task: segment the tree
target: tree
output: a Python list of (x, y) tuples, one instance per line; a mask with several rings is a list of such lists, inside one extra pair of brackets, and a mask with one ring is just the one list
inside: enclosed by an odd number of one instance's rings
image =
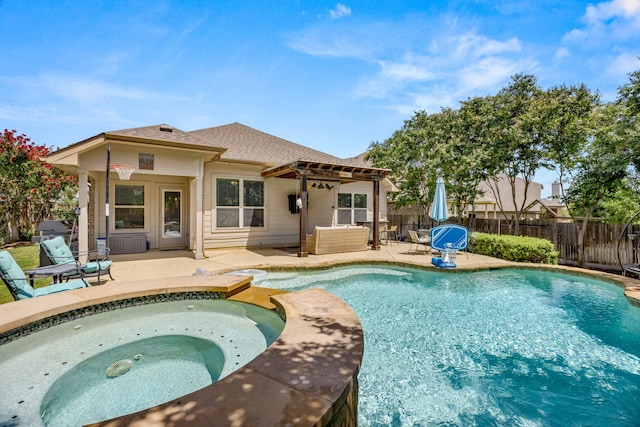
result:
[(601, 202), (594, 212), (595, 216), (602, 218), (605, 223), (612, 224), (623, 224), (627, 223), (632, 215), (640, 210), (640, 183), (637, 177), (629, 176), (623, 182), (619, 189)]
[[(518, 235), (520, 220), (525, 208), (533, 200), (527, 200), (526, 196), (536, 171), (546, 166), (543, 147), (544, 136), (546, 131), (546, 123), (541, 112), (543, 105), (538, 101), (543, 91), (538, 87), (536, 78), (532, 75), (516, 74), (506, 88), (501, 89), (498, 94), (491, 98), (493, 114), (486, 118), (491, 137), (494, 141), (492, 153), (494, 162), (486, 182), (494, 194), (498, 207), (507, 221), (514, 234)], [(509, 184), (510, 194), (500, 194), (499, 178), (497, 172), (501, 172)], [(510, 218), (505, 215), (506, 200), (513, 204), (514, 217)], [(518, 191), (517, 182), (520, 178), (525, 185), (522, 191)]]
[(540, 98), (541, 108), (539, 108), (547, 125), (547, 130), (543, 143), (545, 155), (549, 162), (549, 167), (555, 168), (557, 175), (557, 181), (560, 185), (561, 193), (561, 199), (564, 199), (565, 189), (572, 180), (572, 174), (582, 157), (587, 146), (588, 141), (593, 134), (592, 113), (600, 104), (600, 94), (591, 92), (584, 84), (576, 86), (569, 86), (563, 85), (550, 88)]
[(626, 104), (628, 116), (638, 118), (640, 115), (640, 69), (629, 74), (629, 82), (618, 89), (618, 98), (620, 103)]
[(41, 160), (45, 156), (50, 152), (50, 148), (32, 143), (24, 134), (16, 135), (16, 130), (10, 131), (5, 129), (0, 140), (0, 237), (4, 237), (9, 241), (16, 241), (22, 239), (29, 239), (34, 233), (35, 225), (41, 221), (49, 218), (53, 209), (72, 211), (73, 207), (69, 198), (77, 193), (77, 178), (68, 175)]
[(584, 265), (584, 238), (589, 220), (593, 217), (594, 213), (603, 201), (610, 198), (623, 188), (625, 180), (628, 176), (631, 157), (630, 152), (630, 142), (625, 122), (621, 118), (622, 113), (621, 104), (617, 103), (610, 103), (598, 107), (592, 112), (593, 128), (593, 134), (588, 140), (582, 158), (578, 161), (572, 181), (566, 193), (565, 200), (568, 208), (578, 227), (578, 265)]
[(640, 171), (640, 69), (629, 74), (630, 81), (618, 89), (618, 102), (625, 108), (624, 113), (621, 119), (625, 122), (629, 138), (631, 142), (632, 158), (631, 159), (636, 171)]
[(399, 188), (399, 192), (392, 195), (397, 207), (417, 205), (420, 218), (427, 213), (430, 202), (430, 189), (435, 187), (435, 174), (434, 163), (428, 147), (429, 136), (426, 129), (430, 118), (426, 112), (421, 111), (415, 113), (410, 120), (405, 121), (402, 128), (394, 132), (392, 136), (383, 142), (374, 142), (370, 144), (366, 157), (377, 167), (385, 168), (391, 170), (390, 177)]
[(447, 166), (451, 169), (450, 179), (454, 185), (453, 195), (460, 211), (462, 206), (473, 205), (478, 196), (483, 195), (479, 188), (480, 183), (487, 180), (491, 176), (495, 176), (499, 168), (493, 156), (493, 140), (492, 136), (493, 122), (495, 117), (491, 97), (475, 97), (462, 102), (458, 115), (457, 137), (455, 142), (453, 151), (455, 155)]
[(448, 199), (453, 201), (460, 215), (467, 206), (472, 204), (478, 194), (478, 185), (484, 177), (483, 171), (485, 167), (483, 162), (489, 154), (489, 150), (469, 142), (473, 114), (468, 118), (457, 111), (448, 108), (434, 114), (428, 114), (423, 111), (418, 112), (387, 140), (383, 143), (374, 143), (369, 147), (368, 158), (375, 166), (391, 169), (391, 177), (401, 190), (396, 196), (397, 207), (417, 205), (421, 216), (426, 215), (432, 202), (437, 177), (442, 176), (445, 181)]

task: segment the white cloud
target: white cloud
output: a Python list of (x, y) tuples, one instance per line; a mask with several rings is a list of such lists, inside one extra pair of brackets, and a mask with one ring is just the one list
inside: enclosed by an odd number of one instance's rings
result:
[(458, 90), (462, 93), (471, 93), (486, 92), (490, 90), (501, 86), (512, 76), (520, 72), (531, 72), (535, 68), (537, 63), (534, 60), (525, 58), (520, 59), (492, 56), (481, 58), (481, 59), (458, 71), (457, 75), (459, 80)]
[(632, 41), (637, 39), (640, 34), (640, 0), (614, 0), (587, 6), (583, 19), (585, 27), (573, 29), (564, 36), (564, 41), (578, 41), (582, 42), (587, 41), (589, 44), (598, 45), (609, 39)]
[(563, 41), (572, 41), (574, 42), (583, 40), (587, 38), (588, 36), (588, 32), (583, 30), (578, 29), (574, 29), (569, 32), (563, 37)]
[(435, 113), (440, 111), (442, 107), (451, 106), (457, 103), (460, 100), (455, 98), (456, 94), (453, 93), (447, 85), (439, 85), (433, 87), (427, 92), (415, 94), (409, 102), (395, 106), (395, 109), (399, 112), (405, 115), (413, 115), (413, 113), (420, 110), (424, 110), (430, 113)]
[(557, 73), (565, 78), (570, 78), (572, 69), (575, 76), (586, 73), (590, 74), (589, 82), (583, 81), (592, 85), (594, 89), (600, 90), (605, 100), (615, 99), (615, 86), (627, 81), (626, 74), (638, 67), (637, 57), (639, 53), (640, 27), (640, 0), (613, 0), (603, 1), (586, 6), (582, 19), (583, 25), (573, 29), (566, 33), (557, 52), (565, 52), (564, 48), (571, 50), (570, 58), (556, 54), (555, 58), (559, 67)]
[[(184, 99), (168, 93), (155, 92), (84, 77), (71, 77), (50, 74), (31, 77), (0, 76), (0, 84), (13, 89), (4, 93), (5, 104), (0, 106), (0, 119), (8, 123), (17, 123), (28, 127), (30, 136), (49, 145), (64, 146), (83, 135), (72, 135), (73, 132), (85, 132), (85, 137), (96, 129), (114, 129), (138, 126), (142, 123), (166, 121), (166, 117), (174, 117), (178, 114), (164, 114), (165, 110), (171, 107), (184, 104)], [(58, 124), (70, 125), (75, 130), (53, 135), (38, 134), (37, 129), (41, 127), (51, 127)], [(159, 115), (163, 117), (159, 120), (154, 116)]]
[(381, 69), (381, 75), (386, 78), (402, 81), (423, 81), (428, 80), (433, 77), (433, 73), (428, 70), (423, 64), (415, 64), (410, 61), (406, 63), (395, 63), (384, 61), (377, 61)]
[(353, 58), (363, 60), (375, 60), (377, 55), (381, 55), (386, 51), (394, 49), (398, 40), (396, 25), (382, 22), (373, 22), (362, 26), (333, 23), (326, 25), (320, 25), (285, 35), (285, 43), (292, 49), (313, 56), (324, 57)]
[(637, 70), (640, 63), (637, 55), (627, 53), (623, 53), (610, 60), (609, 63), (605, 69), (605, 73), (608, 75), (617, 76), (627, 74)]
[(459, 17), (443, 17), (433, 18), (412, 16), (399, 21), (375, 22), (364, 25), (321, 25), (289, 35), (288, 43), (291, 48), (310, 55), (338, 57), (360, 61), (366, 71), (358, 77), (351, 95), (358, 99), (367, 99), (376, 104), (378, 108), (394, 110), (404, 114), (423, 109), (434, 111), (444, 107), (455, 107), (458, 102), (468, 97), (489, 95), (508, 83), (509, 77), (517, 73), (533, 73), (538, 65), (531, 52), (526, 51), (522, 40), (516, 37), (502, 39), (484, 34), (473, 28), (460, 22)]
[(365, 77), (355, 91), (355, 96), (365, 98), (376, 98), (393, 104), (391, 108), (404, 114), (420, 110), (435, 111), (443, 107), (454, 107), (459, 101), (471, 96), (484, 95), (494, 92), (508, 81), (509, 77), (520, 72), (532, 72), (539, 64), (527, 55), (521, 56), (522, 44), (518, 39), (498, 40), (470, 32), (463, 34), (444, 34), (429, 41), (427, 52), (414, 52), (398, 59), (377, 60), (379, 71), (376, 75)]
[(355, 58), (360, 58), (367, 55), (368, 51), (367, 47), (360, 44), (361, 43), (354, 42), (352, 38), (335, 35), (331, 37), (325, 38), (318, 34), (308, 33), (303, 36), (289, 39), (288, 44), (292, 49), (312, 56), (325, 57), (335, 57), (344, 58), (348, 57)]
[(331, 19), (338, 19), (351, 15), (352, 12), (350, 7), (340, 3), (338, 3), (334, 9), (329, 12)]
[(63, 99), (81, 103), (99, 103), (117, 100), (139, 101), (162, 98), (169, 100), (170, 95), (123, 86), (85, 77), (72, 77), (51, 74), (34, 77), (4, 77), (0, 80), (12, 83), (35, 98), (52, 95), (59, 99)]
[(592, 25), (595, 25), (611, 19), (620, 17), (628, 19), (638, 19), (640, 16), (640, 1), (636, 0), (613, 0), (608, 2), (604, 2), (594, 5), (587, 6), (585, 18), (588, 23)]
[(557, 49), (554, 58), (557, 60), (566, 58), (572, 55), (569, 49), (561, 47)]
[(520, 52), (522, 48), (520, 41), (516, 38), (512, 38), (506, 41), (492, 40), (487, 37), (478, 35), (474, 33), (462, 34), (455, 42), (456, 46), (456, 56), (467, 57), (471, 56), (477, 58), (488, 55), (492, 55), (510, 52)]

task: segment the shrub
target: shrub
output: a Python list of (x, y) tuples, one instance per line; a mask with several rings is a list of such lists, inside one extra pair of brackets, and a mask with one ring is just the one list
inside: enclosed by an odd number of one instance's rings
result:
[(470, 250), (474, 253), (480, 254), (511, 261), (547, 264), (558, 264), (558, 253), (551, 242), (545, 239), (531, 237), (504, 235), (498, 235), (483, 233), (472, 233), (469, 244)]

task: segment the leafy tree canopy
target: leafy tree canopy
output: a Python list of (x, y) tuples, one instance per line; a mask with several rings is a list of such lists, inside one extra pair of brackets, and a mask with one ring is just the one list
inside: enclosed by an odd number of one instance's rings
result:
[(50, 218), (55, 213), (62, 216), (69, 215), (75, 205), (72, 201), (72, 197), (77, 193), (77, 179), (50, 165), (40, 160), (49, 153), (50, 149), (43, 145), (37, 145), (32, 142), (23, 134), (16, 134), (15, 130), (4, 130), (0, 139), (0, 236), (10, 241), (21, 239), (30, 239), (34, 232), (35, 225), (41, 221)]

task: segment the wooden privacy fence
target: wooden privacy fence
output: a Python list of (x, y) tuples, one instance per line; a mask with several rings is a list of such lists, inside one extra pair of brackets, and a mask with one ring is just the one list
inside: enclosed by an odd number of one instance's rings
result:
[[(603, 270), (620, 272), (621, 268), (618, 260), (618, 239), (625, 226), (599, 223), (589, 223), (584, 237), (585, 255), (585, 267)], [(560, 264), (576, 265), (578, 260), (578, 225), (574, 223), (561, 223), (544, 220), (527, 220), (520, 222), (520, 235), (547, 239), (551, 241), (559, 253), (559, 260)], [(463, 218), (461, 222), (458, 218), (452, 218), (445, 222), (456, 224), (461, 223), (471, 231), (495, 234), (511, 234), (507, 221), (498, 219)], [(640, 226), (636, 226), (630, 230), (626, 230), (620, 246), (620, 258), (623, 264), (637, 264), (639, 260), (638, 244), (640, 239)], [(401, 235), (406, 236), (407, 230), (428, 229), (438, 224), (429, 219), (418, 222), (414, 220), (415, 216), (403, 215), (389, 215), (389, 221), (391, 225), (397, 225)]]

